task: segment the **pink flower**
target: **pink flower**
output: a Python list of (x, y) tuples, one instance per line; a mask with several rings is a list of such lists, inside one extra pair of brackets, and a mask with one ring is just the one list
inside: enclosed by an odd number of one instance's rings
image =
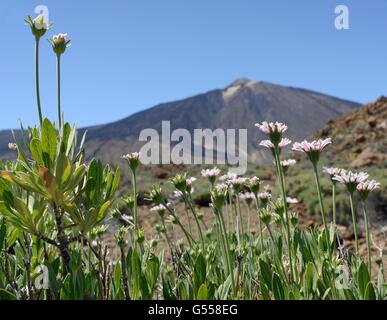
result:
[(302, 152), (307, 154), (310, 160), (314, 165), (318, 162), (320, 153), (325, 147), (332, 143), (331, 137), (326, 139), (313, 140), (312, 142), (309, 142), (305, 140), (301, 143), (297, 142), (293, 144), (293, 146), (292, 150)]
[(215, 190), (219, 193), (224, 193), (228, 191), (229, 187), (227, 184), (223, 183), (219, 184), (218, 183), (215, 187)]
[(272, 195), (268, 192), (261, 192), (260, 194), (259, 192), (257, 196), (258, 198), (261, 202), (263, 206), (266, 206), (268, 202), (272, 197)]
[(376, 189), (380, 188), (380, 183), (374, 180), (367, 180), (360, 182), (356, 187), (359, 193), (362, 200), (366, 200), (370, 192)]
[(265, 121), (260, 124), (259, 123), (255, 124), (264, 134), (268, 135), (270, 141), (274, 146), (278, 146), (278, 145), (281, 141), (282, 133), (284, 133), (287, 129), (288, 128), (285, 124), (278, 122), (272, 123), (274, 122), (269, 123)]
[(298, 142), (294, 143), (292, 150), (307, 153), (315, 151), (316, 152), (320, 152), (328, 145), (332, 143), (331, 138), (329, 138), (322, 140), (323, 139), (315, 140), (311, 141), (313, 142), (309, 142), (305, 140), (304, 141), (300, 143)]
[(353, 193), (356, 189), (358, 185), (359, 184), (366, 181), (367, 180), (369, 176), (367, 173), (363, 172), (355, 173), (350, 171), (342, 170), (341, 174), (336, 175), (331, 179), (343, 184), (346, 185), (347, 188), (349, 192)]
[(265, 121), (260, 124), (258, 123), (254, 125), (259, 128), (260, 131), (267, 135), (270, 135), (274, 133), (282, 133), (286, 131), (288, 127), (284, 124), (279, 122), (272, 123), (274, 122), (267, 123), (269, 122)]
[(228, 180), (228, 183), (232, 185), (236, 190), (238, 190), (243, 187), (243, 186), (247, 181), (249, 179), (241, 177), (237, 177), (230, 180)]
[(269, 192), (262, 192), (258, 194), (258, 198), (261, 200), (267, 199), (265, 200), (271, 199), (272, 196), (271, 195)]
[(191, 186), (193, 182), (195, 182), (197, 179), (194, 177), (192, 177), (187, 179), (186, 178), (186, 182), (188, 186)]
[[(275, 147), (273, 143), (269, 140), (264, 140), (260, 142), (260, 145), (269, 149), (274, 150)], [(283, 148), (290, 144), (291, 144), (291, 140), (287, 138), (282, 138), (278, 145), (279, 148)]]
[(260, 179), (257, 177), (255, 176), (249, 179), (249, 183), (252, 184), (260, 183)]
[(244, 192), (246, 193), (241, 193), (239, 196), (240, 199), (245, 201), (248, 206), (250, 207), (250, 206), (255, 199), (255, 194), (251, 192)]
[(162, 204), (155, 206), (150, 209), (150, 212), (155, 212), (159, 214), (160, 216), (164, 216), (164, 215), (166, 211), (168, 206), (169, 208), (170, 204), (171, 203), (167, 203), (166, 206)]
[(201, 171), (201, 175), (204, 177), (210, 178), (215, 177), (216, 177), (220, 174), (221, 170), (216, 167), (212, 168), (214, 169), (204, 169)]
[(138, 152), (134, 152), (127, 154), (121, 157), (123, 158), (123, 159), (128, 161), (130, 169), (133, 170), (135, 170), (137, 167), (139, 163), (139, 159), (141, 154)]
[(367, 181), (360, 182), (357, 186), (357, 190), (360, 191), (372, 191), (376, 189), (380, 188), (380, 183), (379, 183), (374, 180), (365, 180)]
[(220, 177), (219, 180), (224, 181), (231, 180), (238, 177), (237, 176), (235, 173), (229, 172), (227, 174)]

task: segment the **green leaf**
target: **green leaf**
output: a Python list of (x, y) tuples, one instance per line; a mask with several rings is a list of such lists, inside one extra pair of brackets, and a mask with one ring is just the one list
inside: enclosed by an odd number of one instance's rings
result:
[(4, 244), (4, 242), (6, 234), (6, 227), (4, 221), (1, 225), (0, 230), (0, 252), (1, 254)]
[(364, 299), (367, 300), (375, 300), (377, 299), (376, 296), (373, 284), (370, 282), (369, 282), (366, 288)]
[(197, 300), (207, 300), (208, 298), (208, 290), (206, 284), (203, 283), (200, 287), (197, 294)]
[(31, 154), (33, 158), (38, 165), (42, 166), (44, 165), (42, 153), (41, 141), (40, 140), (36, 138), (32, 138), (30, 142), (30, 146)]
[(43, 158), (46, 167), (50, 169), (52, 169), (55, 162), (57, 150), (57, 133), (55, 128), (53, 124), (46, 118), (43, 122), (42, 126), (41, 141), (41, 146)]
[(56, 166), (55, 175), (57, 184), (59, 188), (62, 188), (62, 185), (64, 185), (68, 179), (70, 175), (71, 171), (71, 165), (69, 160), (65, 154), (64, 153), (60, 153), (57, 159)]
[(260, 271), (263, 280), (269, 290), (272, 290), (272, 273), (271, 269), (267, 263), (264, 260), (260, 259), (259, 261)]
[(272, 285), (274, 297), (277, 300), (285, 300), (285, 294), (284, 289), (282, 285), (281, 279), (279, 277), (276, 273), (273, 273)]
[(364, 298), (366, 293), (366, 289), (368, 284), (370, 281), (370, 277), (367, 266), (363, 263), (365, 262), (361, 262), (360, 266), (357, 273), (357, 282), (360, 294), (361, 297)]
[(309, 262), (307, 265), (304, 273), (302, 290), (304, 294), (304, 298), (308, 299), (313, 297), (313, 295), (316, 290), (317, 279), (315, 276), (316, 273), (312, 262)]
[(203, 254), (200, 253), (197, 258), (195, 262), (194, 269), (194, 273), (193, 278), (196, 288), (197, 291), (203, 283), (205, 283), (206, 277), (206, 262), (204, 257)]
[(0, 287), (0, 300), (17, 300), (16, 296), (12, 293), (4, 289), (1, 289)]

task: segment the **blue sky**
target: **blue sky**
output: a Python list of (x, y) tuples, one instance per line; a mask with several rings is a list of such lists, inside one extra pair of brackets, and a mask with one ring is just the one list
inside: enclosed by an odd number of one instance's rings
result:
[[(59, 32), (67, 32), (72, 40), (72, 45), (62, 58), (62, 106), (67, 120), (82, 126), (98, 124), (116, 120), (159, 103), (183, 98), (216, 88), (223, 88), (237, 78), (243, 77), (310, 89), (359, 102), (369, 102), (386, 93), (387, 11), (387, 0), (360, 1), (330, 0), (189, 0), (63, 1), (2, 0), (0, 8), (0, 106), (1, 110), (0, 129), (18, 127), (19, 119), (25, 124), (37, 123), (34, 78), (34, 39), (22, 20), (29, 14), (33, 16), (36, 5), (44, 4), (49, 8), (50, 22), (54, 22), (54, 29), (46, 34), (45, 39)], [(47, 41), (41, 41), (41, 83), (43, 114), (56, 120), (55, 58)], [(350, 30), (335, 30), (335, 7), (340, 4), (348, 5), (350, 12)]]

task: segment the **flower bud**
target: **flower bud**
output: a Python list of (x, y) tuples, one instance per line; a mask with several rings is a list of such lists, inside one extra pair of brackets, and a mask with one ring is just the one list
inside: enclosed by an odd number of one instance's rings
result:
[(25, 22), (30, 26), (32, 34), (38, 39), (42, 37), (46, 32), (47, 30), (51, 28), (52, 25), (47, 23), (47, 21), (45, 21), (45, 19), (44, 15), (39, 15), (34, 19), (33, 20), (31, 16), (28, 16)]
[(60, 55), (64, 53), (67, 47), (69, 47), (70, 43), (71, 40), (66, 40), (67, 34), (59, 33), (61, 34), (55, 35), (49, 41), (52, 46), (54, 52), (58, 55)]

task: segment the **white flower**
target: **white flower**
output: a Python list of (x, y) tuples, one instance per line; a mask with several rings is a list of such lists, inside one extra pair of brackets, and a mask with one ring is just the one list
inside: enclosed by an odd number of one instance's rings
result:
[(343, 169), (331, 167), (323, 167), (323, 172), (327, 173), (327, 174), (332, 178), (337, 175), (340, 175), (342, 173)]
[(8, 143), (8, 148), (13, 151), (16, 151), (18, 148), (16, 143)]
[(294, 159), (290, 159), (286, 160), (280, 161), (281, 166), (283, 167), (287, 167), (294, 166), (296, 164), (296, 160)]
[(291, 204), (295, 204), (299, 203), (298, 199), (289, 197), (286, 197), (286, 199), (287, 203)]
[(127, 154), (122, 156), (122, 158), (125, 160), (129, 160), (127, 161), (133, 160), (138, 161), (140, 156), (140, 153), (138, 152), (134, 152)]
[(49, 27), (45, 19), (44, 15), (39, 15), (34, 19), (32, 20), (33, 22), (34, 27), (39, 30), (41, 29), (46, 30), (49, 28)]

